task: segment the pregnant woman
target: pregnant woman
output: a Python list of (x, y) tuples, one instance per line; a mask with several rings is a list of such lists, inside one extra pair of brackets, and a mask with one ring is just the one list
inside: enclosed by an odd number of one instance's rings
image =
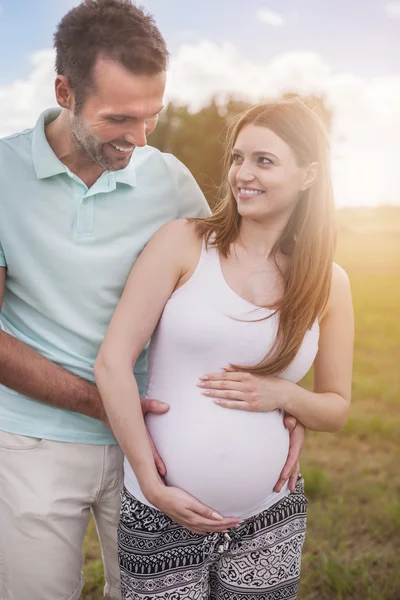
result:
[[(175, 221), (161, 228), (149, 243), (132, 270), (119, 305), (109, 327), (95, 367), (96, 379), (112, 428), (125, 454), (125, 479), (118, 536), (122, 592), (124, 600), (281, 600), (296, 599), (300, 573), (301, 553), (305, 535), (307, 502), (301, 476), (293, 493), (286, 486), (278, 493), (272, 491), (287, 457), (289, 441), (283, 422), (284, 411), (292, 413), (306, 428), (333, 432), (345, 424), (350, 400), (353, 330), (352, 303), (347, 275), (333, 262), (334, 232), (328, 144), (320, 120), (301, 100), (291, 100), (252, 107), (232, 124), (227, 143), (227, 178), (225, 194), (213, 216), (204, 219)], [(139, 394), (131, 368), (151, 336), (147, 397), (162, 399), (171, 406), (167, 414), (147, 417), (147, 426), (168, 470), (164, 481), (158, 474), (141, 411)], [(311, 393), (297, 385), (314, 363), (314, 389)]]

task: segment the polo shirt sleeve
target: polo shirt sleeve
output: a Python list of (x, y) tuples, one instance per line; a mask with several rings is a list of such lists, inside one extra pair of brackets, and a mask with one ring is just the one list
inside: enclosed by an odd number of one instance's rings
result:
[(195, 217), (205, 217), (210, 215), (211, 211), (205, 197), (190, 171), (184, 164), (170, 154), (170, 158), (173, 159), (174, 169), (176, 172), (177, 194), (179, 205), (178, 213), (179, 212), (178, 218)]
[(0, 267), (6, 267), (7, 265), (4, 252), (0, 242)]

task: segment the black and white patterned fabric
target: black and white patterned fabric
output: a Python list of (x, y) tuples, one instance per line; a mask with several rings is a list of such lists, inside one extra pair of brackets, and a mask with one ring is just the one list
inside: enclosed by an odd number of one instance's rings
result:
[(296, 600), (300, 575), (302, 545), (305, 540), (307, 500), (304, 494), (304, 480), (299, 476), (295, 491), (267, 510), (244, 521), (240, 526), (225, 533), (195, 534), (177, 524), (163, 513), (139, 502), (125, 489), (121, 493), (122, 503), (118, 532), (119, 558), (123, 600)]

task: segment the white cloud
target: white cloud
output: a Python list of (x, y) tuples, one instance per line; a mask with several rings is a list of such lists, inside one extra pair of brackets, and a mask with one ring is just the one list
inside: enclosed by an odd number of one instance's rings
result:
[(30, 126), (37, 119), (37, 113), (41, 111), (46, 107), (55, 105), (55, 101), (53, 88), (54, 72), (54, 53), (52, 49), (40, 51), (32, 55), (29, 59), (32, 67), (31, 73), (26, 80), (15, 80), (11, 84), (0, 86), (0, 135), (6, 135)]
[(275, 27), (281, 26), (285, 24), (285, 20), (283, 16), (277, 12), (267, 9), (260, 9), (257, 14), (257, 19), (262, 22)]
[(396, 1), (392, 1), (394, 2), (388, 2), (385, 6), (385, 10), (388, 16), (395, 19), (400, 17), (400, 2)]
[[(218, 44), (203, 40), (200, 44), (182, 45), (171, 61), (167, 90), (167, 99), (189, 104), (193, 110), (198, 109), (214, 95), (222, 101), (229, 95), (255, 102), (268, 98), (276, 98), (286, 92), (295, 92), (303, 94), (324, 94), (334, 113), (332, 141), (335, 192), (338, 205), (375, 205), (381, 203), (400, 203), (400, 179), (399, 175), (400, 153), (400, 76), (365, 79), (350, 73), (335, 74), (318, 55), (308, 52), (298, 52), (279, 55), (269, 62), (257, 63), (243, 58), (232, 43)], [(54, 76), (54, 55), (52, 50), (42, 50), (31, 57), (32, 70), (27, 80), (17, 80), (6, 86), (0, 86), (0, 135), (6, 135), (33, 125), (42, 109), (55, 105), (53, 86)]]
[(291, 89), (306, 94), (313, 87), (323, 93), (330, 76), (329, 67), (320, 60), (315, 54), (308, 52), (285, 54), (279, 56), (269, 63), (259, 64), (243, 58), (232, 43), (226, 43), (219, 45), (205, 40), (197, 45), (182, 45), (172, 61), (168, 78), (167, 93), (170, 98), (190, 104), (193, 110), (199, 109), (213, 94), (222, 100), (228, 95), (233, 94), (255, 102), (265, 95), (278, 96)]

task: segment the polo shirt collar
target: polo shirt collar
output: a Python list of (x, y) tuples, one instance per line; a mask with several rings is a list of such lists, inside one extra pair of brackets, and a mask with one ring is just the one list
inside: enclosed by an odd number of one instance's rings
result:
[(53, 121), (60, 113), (62, 109), (50, 109), (43, 112), (40, 116), (33, 131), (32, 144), (32, 156), (34, 168), (38, 179), (44, 179), (67, 171), (66, 165), (61, 162), (54, 153), (47, 140), (45, 133), (45, 125)]
[(134, 167), (132, 163), (132, 157), (129, 164), (123, 169), (109, 173), (114, 175), (116, 183), (121, 183), (126, 184), (134, 188), (136, 184), (136, 172)]
[[(45, 133), (45, 126), (57, 118), (61, 111), (59, 108), (53, 108), (45, 111), (41, 114), (33, 130), (32, 145), (32, 158), (35, 171), (38, 179), (45, 179), (63, 173), (71, 174), (69, 168), (56, 156), (48, 142)], [(107, 172), (107, 179), (111, 184), (111, 188), (115, 189), (118, 182), (133, 187), (136, 185), (136, 173), (131, 161), (126, 168), (116, 171), (111, 171)], [(105, 173), (100, 177), (104, 177)]]

